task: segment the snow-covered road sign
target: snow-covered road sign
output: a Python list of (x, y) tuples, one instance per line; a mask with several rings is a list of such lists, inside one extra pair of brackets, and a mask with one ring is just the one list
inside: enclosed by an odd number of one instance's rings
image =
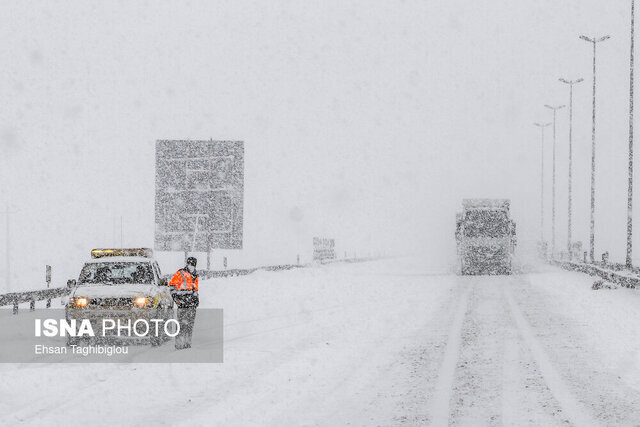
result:
[(332, 260), (336, 258), (335, 251), (335, 240), (327, 238), (313, 237), (313, 261), (321, 261)]
[(162, 251), (208, 251), (215, 248), (234, 249), (242, 249), (243, 222), (244, 146), (243, 141), (222, 141), (158, 140), (156, 144), (156, 188), (155, 211), (155, 249)]

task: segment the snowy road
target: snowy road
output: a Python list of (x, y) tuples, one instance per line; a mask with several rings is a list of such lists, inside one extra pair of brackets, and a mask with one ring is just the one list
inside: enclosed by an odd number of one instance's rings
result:
[(589, 276), (549, 268), (511, 277), (459, 277), (414, 259), (399, 259), (357, 264), (344, 264), (282, 272), (261, 272), (248, 276), (203, 282), (203, 306), (225, 309), (225, 362), (221, 364), (188, 365), (168, 364), (1, 364), (0, 409), (3, 423), (31, 425), (80, 424), (90, 421), (95, 424), (276, 425), (480, 425), (640, 425), (640, 305), (640, 292), (625, 289), (592, 291)]

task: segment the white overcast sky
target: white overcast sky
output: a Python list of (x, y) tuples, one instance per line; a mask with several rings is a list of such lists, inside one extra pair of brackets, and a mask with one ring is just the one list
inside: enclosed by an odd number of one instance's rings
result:
[[(629, 2), (574, 1), (245, 1), (4, 2), (0, 22), (0, 86), (1, 202), (11, 210), (12, 289), (40, 287), (46, 262), (54, 265), (54, 278), (60, 283), (72, 276), (91, 248), (120, 243), (119, 217), (124, 216), (124, 246), (153, 246), (154, 146), (156, 139), (228, 139), (245, 141), (245, 250), (228, 253), (231, 263), (293, 262), (299, 244), (304, 257), (309, 255), (312, 235), (335, 237), (342, 251), (412, 253), (429, 257), (453, 254), (455, 213), (464, 197), (510, 197), (522, 242), (535, 240), (539, 232), (539, 131), (531, 123), (552, 119), (544, 104), (568, 103), (568, 89), (556, 79), (584, 77), (586, 81), (575, 88), (574, 129), (575, 175), (574, 237), (588, 242), (589, 175), (591, 132), (591, 47), (577, 36), (610, 34), (612, 38), (598, 47), (598, 100), (597, 253), (608, 249), (614, 257), (623, 257), (625, 244), (629, 31)], [(558, 247), (566, 244), (568, 115), (566, 109), (558, 115), (557, 222)], [(292, 220), (291, 211), (298, 206), (305, 216), (299, 225)], [(551, 132), (547, 132), (547, 166), (551, 165)], [(640, 255), (640, 224), (635, 241)], [(164, 264), (165, 270), (177, 267), (177, 261)], [(0, 268), (6, 269), (3, 244)]]

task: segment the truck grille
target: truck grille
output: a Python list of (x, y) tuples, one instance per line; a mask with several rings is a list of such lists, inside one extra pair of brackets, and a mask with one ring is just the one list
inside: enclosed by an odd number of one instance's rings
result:
[(469, 248), (468, 258), (479, 261), (487, 261), (494, 260), (498, 261), (506, 257), (507, 257), (507, 252), (504, 248), (500, 247), (474, 246)]
[(100, 308), (128, 308), (132, 307), (134, 303), (134, 299), (130, 297), (110, 297), (106, 298), (91, 298), (89, 301), (89, 307)]

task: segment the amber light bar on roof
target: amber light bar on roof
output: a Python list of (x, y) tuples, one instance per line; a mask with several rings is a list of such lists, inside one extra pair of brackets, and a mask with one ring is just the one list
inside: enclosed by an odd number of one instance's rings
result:
[(149, 258), (153, 257), (153, 253), (152, 249), (148, 248), (130, 248), (108, 249), (102, 248), (100, 249), (95, 249), (91, 250), (91, 254), (92, 258), (97, 258), (119, 256), (144, 257)]

